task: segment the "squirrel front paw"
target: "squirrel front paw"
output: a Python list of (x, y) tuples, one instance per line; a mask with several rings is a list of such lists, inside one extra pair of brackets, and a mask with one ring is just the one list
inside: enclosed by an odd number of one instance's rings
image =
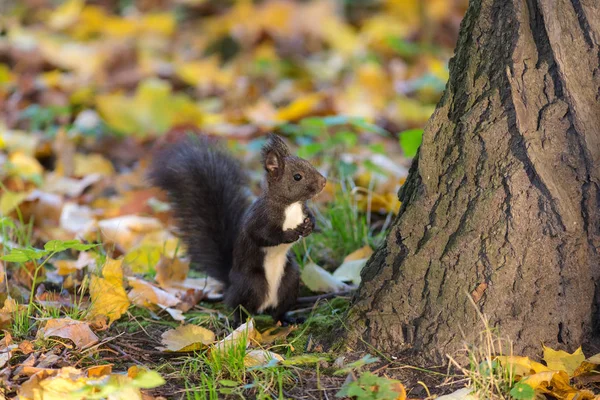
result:
[(308, 218), (305, 218), (303, 222), (296, 228), (301, 237), (306, 237), (311, 234), (315, 226), (315, 224), (313, 220), (307, 217)]

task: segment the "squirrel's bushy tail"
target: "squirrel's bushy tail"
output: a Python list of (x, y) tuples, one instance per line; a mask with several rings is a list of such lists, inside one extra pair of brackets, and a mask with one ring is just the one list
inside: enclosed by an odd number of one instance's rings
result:
[(167, 192), (180, 232), (181, 237), (187, 247), (192, 265), (207, 273), (208, 275), (228, 284), (234, 244), (241, 225), (243, 216), (250, 202), (248, 191), (248, 179), (237, 161), (224, 151), (211, 144), (205, 137), (186, 139), (157, 152), (154, 157), (149, 172), (149, 181)]

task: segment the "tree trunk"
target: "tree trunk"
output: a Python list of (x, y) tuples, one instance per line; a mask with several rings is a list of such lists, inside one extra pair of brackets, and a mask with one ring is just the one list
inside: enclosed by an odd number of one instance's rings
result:
[(444, 95), (426, 127), (420, 152), (400, 193), (403, 206), (384, 245), (375, 253), (363, 272), (363, 280), (349, 314), (349, 343), (368, 343), (393, 354), (410, 349), (433, 361), (439, 361), (474, 339), (484, 327), (467, 295), (472, 297), (480, 311), (487, 315), (491, 326), (514, 339), (515, 353), (531, 355), (539, 353), (541, 343), (573, 350), (593, 332), (598, 312), (596, 283), (600, 270), (598, 247), (600, 243), (600, 3), (596, 0), (472, 0), (461, 28), (455, 56), (450, 64), (450, 78)]

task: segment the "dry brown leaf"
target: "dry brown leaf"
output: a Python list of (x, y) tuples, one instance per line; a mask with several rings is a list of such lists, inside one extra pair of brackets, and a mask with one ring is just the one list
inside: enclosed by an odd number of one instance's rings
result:
[(131, 302), (139, 306), (146, 307), (152, 307), (156, 305), (162, 306), (163, 308), (176, 306), (180, 303), (180, 299), (173, 295), (143, 280), (133, 277), (128, 277), (129, 284), (132, 288), (128, 295)]
[(86, 322), (74, 320), (70, 318), (61, 318), (59, 319), (52, 319), (48, 320), (43, 328), (43, 337), (46, 338), (56, 336), (73, 341), (77, 348), (84, 349), (97, 343), (99, 339), (91, 330), (88, 323)]
[(18, 348), (22, 353), (26, 355), (30, 354), (34, 352), (34, 348), (33, 344), (29, 341), (27, 340), (23, 340), (20, 344), (19, 342)]
[(286, 338), (290, 333), (297, 329), (297, 326), (291, 325), (283, 327), (277, 326), (270, 328), (263, 332), (256, 332), (256, 339), (260, 345), (269, 345), (273, 343), (277, 340)]
[(162, 256), (156, 266), (156, 274), (155, 279), (160, 286), (168, 285), (174, 282), (183, 282), (186, 278), (189, 271), (189, 262), (184, 262), (177, 258), (173, 259)]

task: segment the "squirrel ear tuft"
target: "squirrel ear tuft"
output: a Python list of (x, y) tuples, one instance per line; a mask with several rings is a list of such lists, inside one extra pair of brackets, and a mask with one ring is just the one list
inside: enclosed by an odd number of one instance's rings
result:
[(290, 156), (289, 149), (283, 140), (278, 136), (274, 134), (269, 134), (267, 143), (262, 147), (262, 154), (265, 170), (270, 173), (274, 173), (277, 175), (283, 170), (285, 157)]

